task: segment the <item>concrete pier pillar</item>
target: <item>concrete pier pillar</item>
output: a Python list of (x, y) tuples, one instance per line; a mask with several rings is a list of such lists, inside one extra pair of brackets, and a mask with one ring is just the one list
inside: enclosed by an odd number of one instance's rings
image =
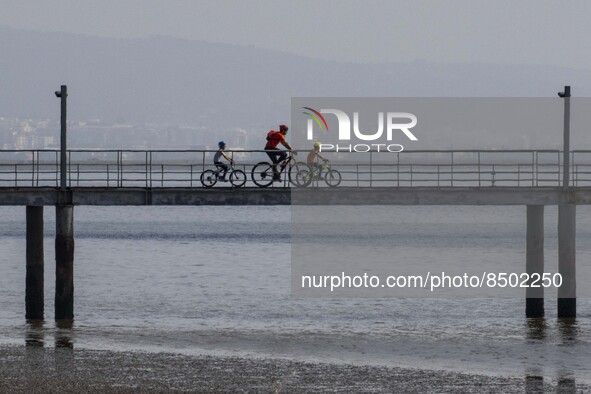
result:
[[(544, 205), (527, 205), (527, 223), (526, 246), (526, 271), (531, 279), (533, 273), (540, 274), (540, 279), (544, 271)], [(544, 317), (544, 287), (528, 287), (526, 290), (526, 317), (533, 318)]]
[(44, 320), (44, 243), (43, 245), (44, 232), (43, 206), (26, 206), (26, 293), (25, 297), (26, 311), (26, 320)]
[(558, 317), (576, 317), (576, 275), (575, 252), (576, 224), (576, 205), (572, 204), (566, 205), (559, 205), (558, 218), (558, 233), (559, 251), (558, 271), (562, 276), (562, 285), (558, 290), (558, 298), (557, 302), (558, 312)]
[(74, 317), (74, 292), (73, 273), (74, 251), (74, 243), (73, 220), (74, 209), (73, 205), (63, 204), (56, 206), (56, 237), (55, 241), (56, 271), (55, 306), (55, 320), (72, 320)]

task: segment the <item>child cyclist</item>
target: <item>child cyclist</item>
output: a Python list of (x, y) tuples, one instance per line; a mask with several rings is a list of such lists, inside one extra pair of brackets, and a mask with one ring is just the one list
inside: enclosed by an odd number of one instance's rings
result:
[(223, 171), (222, 175), (219, 176), (219, 180), (222, 182), (228, 182), (225, 178), (227, 172), (230, 167), (226, 164), (221, 162), (220, 159), (222, 157), (226, 159), (229, 163), (234, 164), (234, 160), (230, 157), (225, 154), (224, 151), (226, 148), (226, 144), (223, 140), (218, 143), (219, 148), (214, 155), (213, 160), (214, 164), (218, 167), (222, 169)]
[(322, 179), (322, 175), (323, 165), (318, 163), (318, 159), (321, 159), (325, 164), (329, 160), (320, 155), (320, 142), (314, 142), (314, 148), (308, 153), (307, 160), (307, 164), (312, 170), (316, 169), (318, 172), (318, 179)]

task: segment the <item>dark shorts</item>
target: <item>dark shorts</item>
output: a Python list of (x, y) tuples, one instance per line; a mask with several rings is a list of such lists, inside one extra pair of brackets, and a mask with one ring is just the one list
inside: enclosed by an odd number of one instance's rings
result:
[(270, 158), (273, 163), (273, 164), (277, 164), (287, 158), (287, 153), (277, 148), (265, 148), (265, 150), (270, 151), (278, 151), (276, 152), (266, 152), (267, 154)]

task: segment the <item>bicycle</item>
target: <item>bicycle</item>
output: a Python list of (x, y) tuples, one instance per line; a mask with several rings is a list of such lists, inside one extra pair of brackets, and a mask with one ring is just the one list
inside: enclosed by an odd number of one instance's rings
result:
[[(306, 173), (301, 175), (304, 178), (304, 182), (306, 186), (311, 184), (313, 181), (324, 180), (329, 187), (336, 187), (341, 183), (342, 177), (339, 171), (335, 169), (332, 169), (328, 161), (324, 161), (322, 165), (322, 171), (317, 167), (312, 167), (308, 165), (310, 171)], [(322, 179), (321, 175), (325, 175)]]
[[(303, 176), (310, 171), (307, 165), (297, 162), (296, 161), (293, 153), (283, 160), (275, 165), (280, 167), (279, 173), (281, 176), (287, 167), (288, 180), (294, 185), (298, 187), (304, 187), (308, 185), (311, 180), (307, 183)], [(252, 179), (255, 184), (260, 187), (268, 187), (274, 182), (274, 172), (273, 170), (274, 164), (264, 161), (256, 164), (253, 168), (251, 174)], [(307, 168), (302, 168), (304, 166)]]
[[(211, 169), (203, 171), (200, 177), (201, 182), (204, 187), (209, 188), (213, 187), (218, 181), (220, 179), (223, 172), (223, 167), (217, 166), (216, 170), (211, 170)], [(246, 175), (244, 171), (237, 169), (235, 169), (233, 165), (229, 165), (228, 169), (227, 174), (229, 174), (229, 180), (233, 187), (242, 187), (246, 182)]]

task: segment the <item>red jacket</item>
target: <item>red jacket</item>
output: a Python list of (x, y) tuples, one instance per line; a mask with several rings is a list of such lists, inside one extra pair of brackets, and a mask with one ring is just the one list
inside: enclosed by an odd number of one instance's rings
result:
[(285, 137), (282, 133), (277, 131), (272, 130), (268, 132), (267, 138), (267, 142), (265, 146), (265, 149), (276, 148), (278, 144), (283, 142), (285, 141)]

